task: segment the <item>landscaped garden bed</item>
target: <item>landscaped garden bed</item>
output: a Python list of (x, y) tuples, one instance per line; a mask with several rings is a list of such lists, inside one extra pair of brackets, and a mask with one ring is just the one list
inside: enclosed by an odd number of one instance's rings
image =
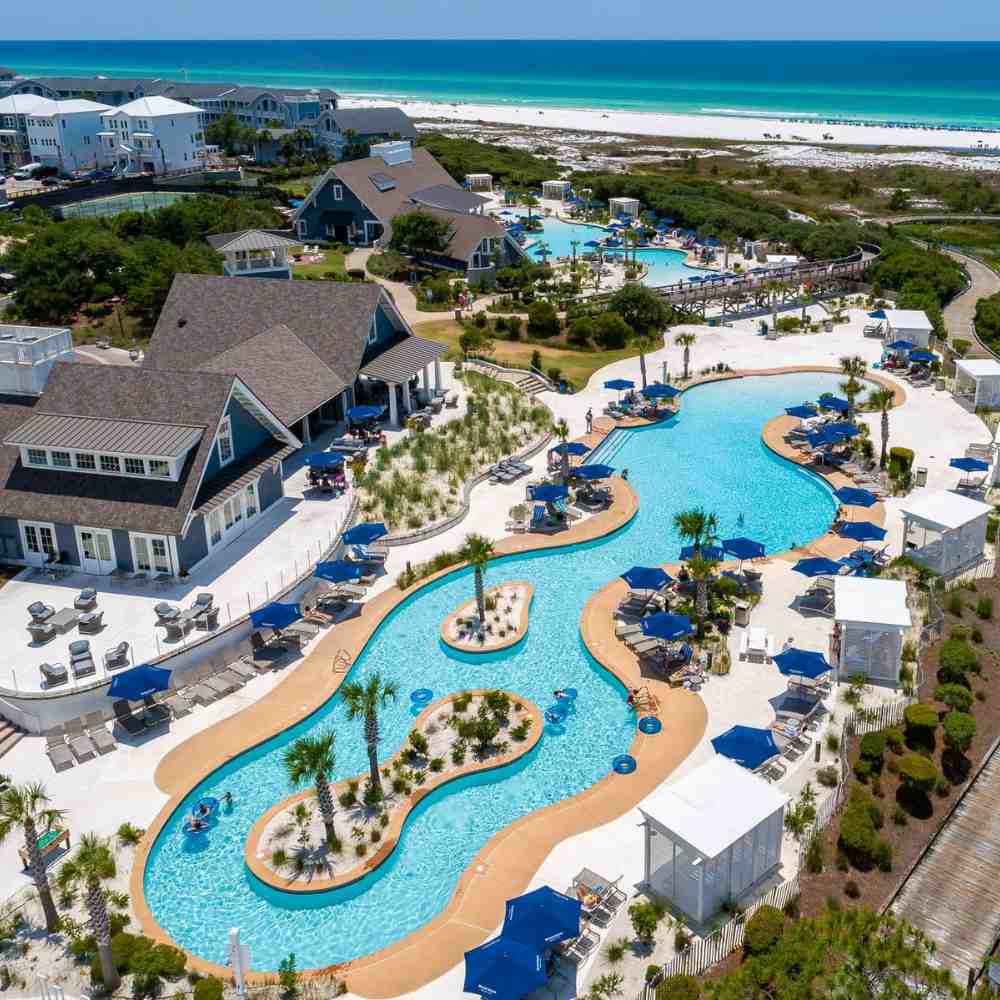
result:
[(476, 597), (465, 602), (447, 617), (441, 628), (442, 640), (450, 646), (464, 652), (494, 652), (508, 648), (521, 640), (527, 634), (529, 610), (533, 595), (533, 587), (528, 581), (510, 581), (496, 587), (484, 595), (485, 621), (479, 621)]

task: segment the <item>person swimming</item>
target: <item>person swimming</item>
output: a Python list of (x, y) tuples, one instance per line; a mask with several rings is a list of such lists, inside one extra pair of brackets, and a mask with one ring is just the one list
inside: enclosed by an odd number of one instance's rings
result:
[(627, 704), (630, 709), (636, 708), (639, 693), (639, 689), (632, 689), (627, 698)]
[(223, 794), (221, 798), (222, 804), (227, 808), (231, 808), (233, 801), (233, 796), (231, 792), (227, 790)]

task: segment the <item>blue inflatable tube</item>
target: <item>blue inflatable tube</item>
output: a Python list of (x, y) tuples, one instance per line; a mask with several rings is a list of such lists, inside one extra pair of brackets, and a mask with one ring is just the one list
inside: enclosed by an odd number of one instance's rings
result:
[(625, 775), (633, 773), (637, 767), (637, 763), (634, 757), (628, 754), (623, 754), (613, 758), (612, 767), (615, 773)]
[(660, 720), (653, 716), (645, 716), (639, 720), (638, 725), (639, 730), (644, 734), (651, 735), (659, 733), (662, 728), (662, 724)]

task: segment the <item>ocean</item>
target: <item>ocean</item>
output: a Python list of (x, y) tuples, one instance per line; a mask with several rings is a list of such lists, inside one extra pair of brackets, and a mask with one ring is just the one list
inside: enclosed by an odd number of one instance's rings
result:
[(0, 63), (26, 75), (162, 76), (197, 81), (232, 80), (248, 84), (331, 87), (346, 96), (408, 99), (453, 103), (485, 103), (683, 113), (833, 118), (964, 126), (1000, 126), (1000, 42), (656, 41), (405, 41), (401, 40), (89, 41), (0, 41)]

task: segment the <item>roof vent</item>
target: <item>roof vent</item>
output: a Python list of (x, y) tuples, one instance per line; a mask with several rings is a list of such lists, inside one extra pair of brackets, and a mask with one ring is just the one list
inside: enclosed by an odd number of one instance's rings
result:
[(177, 321), (178, 328), (181, 328), (185, 326), (187, 322), (187, 319), (183, 317), (179, 317)]
[(389, 166), (405, 163), (412, 161), (412, 146), (408, 140), (396, 140), (373, 144), (370, 148), (371, 156), (381, 157), (384, 163)]

